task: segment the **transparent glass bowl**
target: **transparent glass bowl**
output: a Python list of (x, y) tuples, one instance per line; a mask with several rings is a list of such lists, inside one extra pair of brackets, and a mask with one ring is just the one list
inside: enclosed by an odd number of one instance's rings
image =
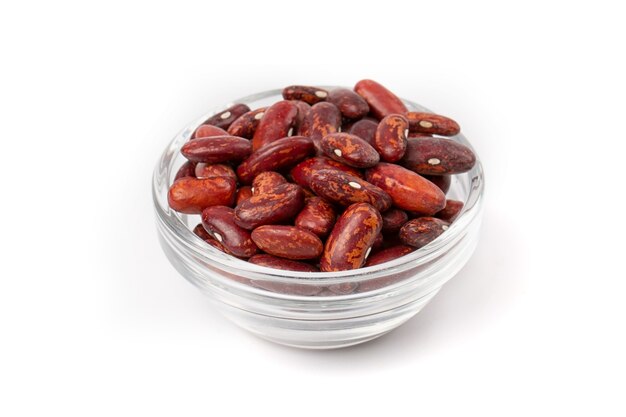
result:
[[(430, 244), (403, 257), (387, 263), (357, 270), (328, 273), (311, 273), (277, 270), (249, 263), (230, 256), (206, 244), (191, 231), (200, 221), (200, 216), (182, 214), (169, 209), (167, 199), (168, 189), (178, 169), (185, 161), (179, 150), (199, 125), (211, 115), (223, 110), (225, 105), (186, 126), (168, 145), (157, 164), (153, 178), (153, 196), (158, 234), (162, 248), (173, 266), (189, 281), (207, 295), (220, 312), (238, 325), (267, 340), (295, 347), (321, 349), (343, 347), (362, 343), (382, 335), (404, 323), (422, 309), (437, 293), (441, 287), (465, 265), (477, 245), (481, 220), (484, 183), (482, 166), (479, 160), (470, 172), (454, 176), (447, 197), (465, 202), (462, 213), (446, 232)], [(280, 90), (271, 90), (236, 100), (253, 108), (265, 106), (282, 99)], [(420, 105), (404, 100), (410, 110), (429, 111)], [(463, 135), (459, 134), (452, 139), (471, 147)]]

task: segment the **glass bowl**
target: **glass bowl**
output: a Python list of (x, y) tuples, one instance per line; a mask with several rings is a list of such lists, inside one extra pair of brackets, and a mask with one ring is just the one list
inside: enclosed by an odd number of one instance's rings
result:
[[(417, 313), (435, 296), (442, 286), (466, 264), (477, 245), (481, 220), (484, 183), (482, 167), (479, 158), (471, 171), (453, 177), (447, 198), (463, 201), (465, 205), (461, 213), (446, 231), (430, 244), (396, 260), (370, 267), (349, 271), (309, 273), (273, 269), (246, 262), (228, 255), (208, 245), (191, 231), (200, 221), (200, 216), (181, 214), (169, 208), (167, 199), (168, 189), (178, 169), (186, 161), (179, 151), (200, 124), (227, 105), (203, 116), (183, 129), (167, 146), (156, 166), (153, 177), (153, 195), (158, 235), (165, 254), (180, 274), (206, 294), (219, 311), (236, 324), (265, 339), (293, 347), (323, 349), (344, 347), (365, 342), (380, 336), (401, 325)], [(281, 90), (271, 90), (246, 97), (236, 101), (254, 108), (265, 106), (282, 99)], [(410, 110), (429, 111), (423, 107), (407, 100), (403, 100)], [(458, 134), (453, 139), (467, 146), (472, 147), (463, 134)]]

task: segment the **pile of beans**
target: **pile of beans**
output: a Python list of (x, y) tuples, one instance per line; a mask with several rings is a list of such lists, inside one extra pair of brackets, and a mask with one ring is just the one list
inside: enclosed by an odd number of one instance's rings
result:
[(236, 104), (206, 120), (180, 150), (188, 161), (179, 169), (168, 195), (170, 208), (182, 213), (201, 214), (202, 222), (193, 231), (208, 244), (230, 255), (267, 267), (307, 272), (349, 270), (380, 264), (403, 256), (429, 243), (445, 231), (462, 210), (463, 202), (445, 199), (453, 175), (466, 172), (475, 165), (475, 157), (471, 149), (449, 138), (461, 132), (455, 120), (440, 115), (409, 111), (397, 96), (374, 80), (360, 80), (353, 89), (336, 89), (329, 91), (315, 87), (298, 85), (286, 87), (282, 93), (284, 99), (266, 107), (251, 110), (246, 104)]

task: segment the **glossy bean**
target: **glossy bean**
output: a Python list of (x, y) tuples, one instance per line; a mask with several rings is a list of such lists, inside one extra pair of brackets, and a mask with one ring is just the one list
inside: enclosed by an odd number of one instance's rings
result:
[(306, 123), (308, 120), (308, 115), (311, 109), (310, 105), (303, 101), (297, 100), (292, 101), (297, 107), (298, 110), (296, 120), (294, 124), (294, 134), (300, 136), (307, 136), (309, 135), (303, 132), (307, 132), (307, 128)]
[(447, 117), (435, 114), (422, 112), (407, 112), (406, 116), (409, 122), (409, 128), (411, 132), (433, 134), (444, 136), (453, 136), (460, 133), (460, 127), (457, 122)]
[[(304, 262), (301, 262), (288, 259), (282, 258), (267, 254), (257, 254), (250, 258), (248, 261), (255, 264), (277, 269), (294, 271), (307, 272), (319, 272), (319, 269), (312, 265)], [(319, 292), (319, 290), (315, 292)]]
[(209, 137), (222, 136), (228, 135), (227, 131), (219, 127), (211, 125), (200, 125), (195, 131), (192, 136), (192, 139), (199, 138)]
[(237, 177), (232, 167), (228, 165), (224, 164), (216, 164), (198, 163), (195, 168), (195, 174), (196, 178), (207, 178), (219, 176), (223, 176), (233, 178), (236, 182)]
[(228, 127), (227, 134), (234, 136), (242, 137), (248, 139), (252, 139), (257, 128), (266, 111), (267, 107), (262, 107), (248, 112), (242, 115), (238, 118)]
[(265, 194), (273, 192), (279, 185), (287, 183), (287, 180), (280, 174), (276, 172), (269, 171), (261, 173), (255, 177), (252, 183), (252, 195), (258, 195)]
[(376, 253), (371, 255), (365, 263), (365, 267), (373, 266), (394, 260), (414, 251), (415, 249), (414, 247), (407, 245), (397, 245), (382, 250)]
[(395, 164), (384, 163), (380, 163), (376, 166), (366, 171), (366, 179), (372, 184), (380, 188), (390, 195), (394, 205), (399, 209), (423, 213), (425, 215), (431, 215), (442, 209), (445, 205), (445, 194), (435, 185), (414, 172)]
[(203, 123), (209, 125), (213, 125), (223, 129), (227, 129), (235, 120), (245, 113), (250, 111), (250, 108), (245, 104), (238, 103), (240, 104), (235, 104), (227, 109), (212, 116)]
[(388, 209), (391, 205), (392, 201), (389, 195), (379, 187), (374, 185), (359, 178), (340, 171), (332, 170), (320, 170), (312, 174), (311, 188), (317, 195), (329, 201), (345, 206), (355, 203), (368, 203), (372, 205), (382, 212)]
[(283, 258), (295, 260), (305, 260), (318, 258), (322, 252), (323, 248), (323, 244), (319, 237), (310, 231), (293, 226), (281, 225), (264, 225), (253, 230), (251, 234), (252, 239), (257, 246), (266, 253)]
[(387, 162), (397, 162), (404, 156), (407, 147), (408, 121), (405, 116), (398, 114), (391, 114), (384, 117), (378, 125), (372, 145), (380, 155), (381, 159)]
[(376, 165), (379, 161), (379, 154), (373, 147), (364, 140), (357, 136), (347, 133), (334, 133), (325, 136), (321, 139), (320, 144), (322, 151), (331, 158), (337, 161), (356, 168), (367, 168)]
[(451, 175), (421, 175), (426, 179), (430, 181), (439, 187), (445, 195), (449, 191), (451, 184), (452, 179)]
[(326, 237), (332, 229), (336, 218), (336, 214), (333, 206), (321, 198), (319, 197), (313, 197), (305, 200), (305, 204), (302, 210), (296, 218), (294, 224), (298, 227), (312, 232), (321, 238)]
[(179, 169), (176, 174), (174, 180), (175, 181), (179, 180), (180, 178), (191, 177), (195, 177), (195, 171), (196, 163), (190, 161), (186, 161)]
[(293, 135), (293, 127), (296, 121), (298, 112), (298, 108), (293, 102), (284, 100), (276, 103), (269, 107), (260, 121), (252, 138), (252, 148), (255, 151), (276, 140)]
[(235, 214), (232, 208), (224, 206), (212, 206), (203, 210), (202, 215), (202, 224), (205, 229), (211, 236), (225, 247), (235, 256), (248, 258), (256, 254), (258, 250), (252, 239), (249, 231), (238, 226), (235, 222)]
[(370, 109), (370, 113), (380, 120), (386, 116), (394, 113), (401, 114), (405, 114), (408, 110), (401, 100), (396, 95), (380, 84), (372, 80), (365, 79), (358, 82), (354, 88), (355, 92), (362, 97), (368, 104)]
[(400, 229), (404, 223), (405, 223), (409, 220), (408, 215), (405, 211), (398, 209), (390, 209), (383, 213), (382, 214), (383, 223), (382, 228), (383, 233), (397, 233)]
[(241, 227), (250, 230), (262, 225), (271, 224), (277, 224), (292, 221), (302, 208), (304, 204), (304, 195), (302, 190), (298, 185), (289, 183), (279, 185), (270, 193), (254, 195), (237, 206), (235, 210), (235, 221)]
[(370, 144), (373, 144), (378, 125), (378, 123), (370, 119), (362, 119), (353, 124), (350, 129), (349, 133), (357, 136), (364, 140)]
[(438, 218), (447, 222), (452, 223), (457, 218), (464, 206), (463, 202), (455, 200), (447, 200), (446, 205), (443, 209), (435, 214), (434, 217)]
[(476, 161), (476, 157), (471, 149), (451, 139), (437, 138), (423, 138), (409, 139), (407, 150), (401, 164), (407, 168), (420, 174), (433, 175), (445, 175), (456, 174), (466, 172), (472, 169)]
[(365, 116), (369, 113), (369, 106), (363, 98), (351, 90), (343, 88), (338, 88), (330, 91), (328, 95), (327, 101), (335, 105), (339, 110), (344, 118), (349, 119), (359, 119)]
[(207, 207), (217, 205), (231, 206), (234, 201), (236, 187), (236, 183), (232, 178), (224, 177), (215, 177), (203, 179), (199, 179), (191, 177), (186, 177), (180, 179), (172, 184), (168, 193), (168, 199), (169, 205), (172, 209), (183, 213), (192, 214), (199, 214)]
[(381, 231), (382, 225), (382, 218), (377, 209), (368, 203), (356, 203), (347, 208), (337, 221), (326, 242), (320, 263), (320, 268), (322, 272), (350, 270), (360, 268), (364, 263), (374, 241)]
[(194, 162), (219, 163), (233, 161), (239, 161), (248, 157), (252, 151), (251, 142), (245, 139), (233, 136), (218, 136), (214, 137), (210, 137), (194, 139), (184, 144), (180, 152), (189, 160)]
[(342, 121), (341, 114), (338, 108), (331, 103), (323, 102), (312, 106), (307, 118), (306, 125), (305, 135), (309, 137), (313, 140), (318, 155), (323, 154), (319, 143), (323, 137), (329, 134), (338, 132)]
[(315, 158), (310, 158), (296, 165), (290, 172), (290, 174), (294, 182), (306, 189), (310, 189), (311, 180), (314, 173), (325, 169), (337, 170), (363, 179), (363, 175), (361, 171), (357, 169), (325, 157), (313, 157)]
[(236, 206), (253, 195), (251, 186), (241, 186), (237, 191), (235, 200), (235, 204)]
[(434, 240), (450, 227), (448, 222), (432, 217), (421, 217), (409, 221), (402, 227), (399, 233), (400, 238), (404, 244), (419, 248), (423, 247)]
[(315, 104), (322, 101), (326, 100), (329, 94), (327, 90), (317, 87), (312, 86), (294, 85), (290, 85), (292, 86), (285, 87), (282, 92), (282, 95), (285, 100), (297, 100), (302, 101), (311, 105)]

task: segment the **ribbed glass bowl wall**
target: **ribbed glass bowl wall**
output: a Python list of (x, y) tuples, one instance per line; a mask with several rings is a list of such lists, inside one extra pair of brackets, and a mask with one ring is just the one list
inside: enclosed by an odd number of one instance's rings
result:
[[(484, 183), (482, 167), (479, 159), (471, 171), (454, 177), (447, 197), (465, 202), (462, 213), (446, 232), (430, 244), (406, 256), (384, 264), (356, 270), (331, 273), (305, 273), (271, 269), (246, 262), (227, 255), (208, 245), (193, 234), (192, 229), (199, 221), (199, 216), (182, 214), (169, 209), (167, 199), (168, 189), (178, 169), (185, 161), (179, 150), (199, 125), (214, 112), (206, 115), (187, 126), (168, 145), (157, 164), (153, 178), (153, 195), (158, 235), (165, 254), (180, 274), (206, 294), (219, 311), (238, 325), (267, 340), (295, 347), (321, 349), (336, 348), (359, 344), (383, 335), (405, 322), (417, 313), (436, 295), (440, 288), (466, 264), (477, 245), (481, 220)], [(272, 90), (236, 100), (253, 108), (265, 106), (282, 99), (280, 90)], [(429, 111), (420, 105), (404, 100), (410, 110)], [(452, 139), (471, 147), (463, 135), (459, 134)], [(221, 112), (226, 106), (215, 109)]]

